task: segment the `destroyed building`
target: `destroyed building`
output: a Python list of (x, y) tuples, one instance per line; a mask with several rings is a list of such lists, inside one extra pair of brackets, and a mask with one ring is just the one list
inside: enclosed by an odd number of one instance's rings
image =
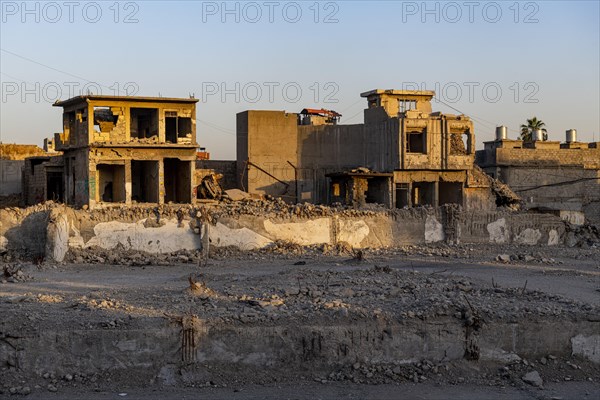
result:
[(63, 132), (54, 136), (54, 149), (63, 152), (62, 156), (29, 159), (25, 166), (24, 175), (30, 178), (23, 184), (28, 188), (24, 196), (26, 204), (47, 200), (60, 200), (69, 205), (94, 207), (106, 203), (190, 203), (195, 196), (196, 126), (195, 116), (197, 99), (150, 97), (87, 95), (56, 102), (54, 106), (63, 107)]
[(337, 201), (356, 206), (372, 203), (401, 208), (406, 206), (458, 204), (470, 209), (487, 209), (495, 207), (495, 200), (489, 187), (489, 181), (479, 169), (474, 168), (475, 142), (473, 123), (468, 116), (447, 114), (432, 111), (431, 101), (435, 94), (431, 91), (387, 90), (378, 89), (360, 94), (367, 100), (368, 106), (364, 111), (364, 124), (342, 125), (338, 123), (341, 115), (333, 111), (306, 109), (297, 114), (280, 111), (245, 111), (237, 115), (237, 175), (240, 187), (248, 192), (281, 197), (291, 202), (331, 203)]
[(28, 157), (47, 156), (47, 152), (35, 145), (16, 144), (0, 143), (0, 196), (21, 195), (23, 184), (22, 175), (22, 171)]
[(484, 142), (484, 149), (476, 152), (476, 162), (487, 174), (505, 183), (523, 199), (524, 208), (557, 214), (574, 224), (583, 224), (586, 219), (595, 224), (600, 223), (600, 142), (585, 143), (577, 141), (577, 134), (575, 130), (566, 131), (566, 142), (537, 140), (527, 141), (507, 139), (506, 127), (497, 127), (496, 140)]

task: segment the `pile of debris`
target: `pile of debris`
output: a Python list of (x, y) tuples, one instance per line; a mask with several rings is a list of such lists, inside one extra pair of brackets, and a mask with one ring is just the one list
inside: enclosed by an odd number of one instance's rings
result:
[(515, 211), (520, 209), (523, 201), (509, 186), (496, 179), (488, 176), (479, 166), (475, 165), (473, 167), (473, 172), (488, 182), (493, 193), (496, 197), (496, 205), (499, 207), (504, 207), (515, 210)]
[(202, 258), (202, 254), (201, 250), (180, 250), (175, 252), (160, 254), (153, 254), (135, 250), (126, 250), (121, 246), (110, 250), (103, 249), (98, 247), (92, 247), (83, 249), (77, 248), (70, 248), (65, 258), (66, 262), (78, 264), (107, 264), (112, 265), (135, 266), (157, 265), (166, 266), (176, 264), (195, 263), (199, 263)]
[(600, 226), (589, 224), (578, 226), (567, 224), (567, 235), (564, 243), (569, 247), (590, 248), (600, 248)]
[(5, 283), (13, 283), (24, 282), (28, 281), (33, 280), (32, 276), (22, 271), (23, 266), (19, 264), (7, 264), (3, 265), (0, 277), (0, 283), (4, 284)]

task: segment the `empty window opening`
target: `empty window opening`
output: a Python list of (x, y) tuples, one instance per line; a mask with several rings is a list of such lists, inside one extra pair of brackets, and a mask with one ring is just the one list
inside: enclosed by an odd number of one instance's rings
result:
[(191, 118), (187, 117), (179, 117), (178, 120), (178, 137), (184, 138), (188, 136), (189, 134), (191, 138), (192, 132), (192, 122)]
[(388, 203), (389, 193), (388, 178), (372, 178), (367, 180), (367, 189), (365, 198), (365, 202), (367, 203), (382, 204), (387, 205)]
[(31, 171), (31, 175), (34, 175), (35, 173), (35, 167), (49, 160), (49, 158), (32, 158), (30, 159)]
[(337, 197), (339, 197), (341, 194), (341, 187), (340, 189), (341, 184), (339, 183), (333, 183), (332, 186), (332, 196)]
[(191, 203), (191, 166), (189, 161), (182, 161), (178, 159), (170, 158), (164, 158), (164, 174), (165, 196), (165, 202), (182, 203)]
[(94, 107), (94, 130), (97, 132), (107, 133), (113, 130), (117, 123), (119, 116), (112, 113), (110, 107)]
[(177, 123), (177, 112), (173, 112), (167, 111), (165, 114), (165, 134), (166, 142), (177, 143), (177, 134), (178, 130)]
[(425, 144), (426, 136), (425, 132), (408, 132), (407, 135), (406, 147), (408, 153), (418, 153), (425, 154), (426, 152), (425, 150), (426, 146)]
[(139, 139), (148, 138), (158, 135), (158, 109), (148, 108), (131, 108), (130, 113), (130, 127), (131, 137)]
[(425, 205), (434, 206), (435, 200), (435, 183), (431, 182), (414, 182), (412, 190), (412, 202), (414, 206), (423, 206)]
[(125, 202), (125, 165), (99, 164), (101, 165), (97, 165), (98, 177), (98, 193), (99, 201), (104, 202)]
[(55, 202), (63, 202), (63, 177), (62, 172), (52, 172), (48, 171), (47, 174), (47, 183), (46, 200), (51, 200)]
[(463, 196), (462, 194), (463, 190), (461, 182), (439, 182), (439, 205), (450, 204), (457, 204), (462, 205), (463, 201)]
[(159, 165), (158, 161), (140, 161), (132, 160), (131, 165), (132, 193), (132, 200), (143, 203), (158, 203), (159, 197), (159, 184), (158, 179)]
[(70, 171), (70, 175), (67, 176), (67, 180), (69, 187), (69, 192), (68, 202), (72, 204), (75, 202), (75, 196), (76, 192), (75, 183), (76, 172), (75, 165), (76, 157), (72, 157), (67, 159), (66, 159), (68, 167), (64, 170), (68, 171), (66, 172)]
[(410, 206), (410, 197), (409, 184), (405, 183), (399, 183), (401, 184), (396, 184), (396, 208), (402, 208)]
[(416, 110), (416, 101), (410, 100), (399, 100), (399, 106), (400, 112), (405, 112), (411, 110)]
[(191, 141), (192, 135), (192, 122), (191, 118), (187, 117), (177, 117), (177, 112), (166, 111), (165, 114), (165, 137), (167, 142), (172, 143), (177, 143), (183, 141), (178, 138), (184, 139), (185, 138)]
[(455, 133), (450, 133), (450, 155), (466, 155), (470, 153), (468, 151), (469, 147), (469, 136), (467, 133), (463, 134)]

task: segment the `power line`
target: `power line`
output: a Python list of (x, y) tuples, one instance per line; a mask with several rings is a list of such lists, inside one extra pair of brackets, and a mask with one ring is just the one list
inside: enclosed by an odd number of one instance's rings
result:
[(512, 189), (516, 192), (523, 192), (527, 191), (534, 190), (546, 187), (551, 187), (567, 185), (573, 184), (585, 181), (598, 180), (600, 180), (600, 178), (598, 177), (593, 177), (591, 178), (582, 178), (573, 180), (558, 182), (550, 184), (538, 185), (539, 186), (530, 187), (523, 189)]
[(4, 52), (27, 61), (44, 67), (57, 72), (85, 81), (89, 83), (93, 83), (98, 84), (106, 88), (111, 88), (100, 84), (96, 82), (80, 76), (71, 73), (57, 68), (52, 67), (43, 63), (39, 62), (29, 58), (7, 50), (0, 47), (0, 51)]

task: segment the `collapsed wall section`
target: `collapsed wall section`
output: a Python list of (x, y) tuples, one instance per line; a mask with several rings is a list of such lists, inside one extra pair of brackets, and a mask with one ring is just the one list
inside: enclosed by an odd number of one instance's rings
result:
[(25, 210), (13, 209), (0, 210), (0, 241), (5, 251), (12, 250), (21, 254), (61, 261), (70, 249), (130, 250), (158, 254), (176, 252), (180, 250), (201, 250), (203, 246), (226, 247), (231, 246), (243, 250), (262, 249), (282, 241), (302, 246), (342, 244), (356, 249), (367, 248), (392, 248), (410, 244), (447, 243), (478, 243), (540, 245), (557, 245), (565, 242), (565, 223), (558, 217), (546, 214), (523, 214), (504, 211), (484, 212), (466, 212), (455, 206), (377, 211), (358, 211), (307, 205), (298, 205), (269, 212), (255, 212), (268, 209), (265, 205), (253, 210), (252, 201), (206, 208), (183, 206), (119, 208), (87, 211), (70, 209), (64, 206), (33, 207)]

